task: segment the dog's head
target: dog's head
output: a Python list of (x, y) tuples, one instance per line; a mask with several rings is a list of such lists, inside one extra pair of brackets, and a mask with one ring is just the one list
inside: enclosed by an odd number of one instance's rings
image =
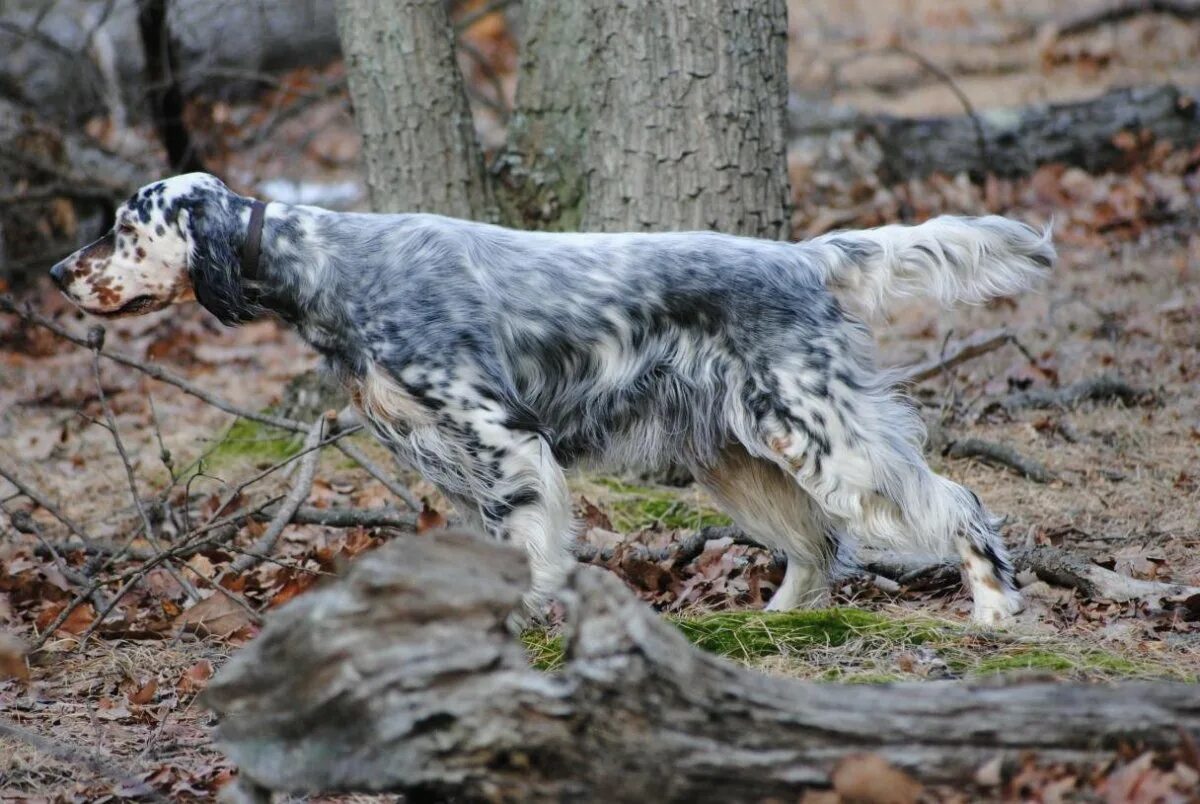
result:
[(155, 182), (142, 188), (116, 210), (113, 230), (58, 263), (50, 271), (51, 277), (69, 299), (86, 312), (105, 317), (137, 315), (159, 310), (175, 303), (195, 299), (228, 325), (252, 319), (262, 310), (248, 298), (242, 285), (240, 250), (246, 235), (246, 217), (251, 201), (232, 192), (216, 177), (203, 173), (191, 173)]

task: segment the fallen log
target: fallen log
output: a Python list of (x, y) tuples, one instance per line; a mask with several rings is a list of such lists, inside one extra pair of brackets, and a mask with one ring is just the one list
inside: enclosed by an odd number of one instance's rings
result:
[[(101, 148), (86, 137), (67, 132), (50, 123), (31, 108), (0, 98), (0, 279), (14, 283), (30, 270), (43, 271), (64, 255), (87, 242), (111, 225), (111, 209), (154, 174), (153, 167), (136, 163)], [(68, 202), (69, 215), (64, 212), (63, 201)]]
[(203, 699), (218, 715), (217, 743), (239, 766), (239, 800), (265, 800), (266, 791), (391, 791), (420, 800), (552, 801), (727, 801), (792, 800), (808, 786), (827, 786), (836, 761), (851, 753), (873, 752), (928, 782), (967, 783), (985, 762), (1012, 761), (1032, 746), (1048, 761), (1089, 761), (1108, 757), (1120, 745), (1165, 747), (1200, 729), (1200, 686), (1165, 683), (1098, 685), (1039, 683), (995, 684), (932, 683), (842, 686), (806, 683), (763, 675), (700, 651), (604, 570), (576, 567), (562, 596), (567, 606), (566, 665), (552, 674), (531, 668), (522, 645), (504, 626), (529, 584), (524, 553), (458, 531), (405, 537), (358, 560), (344, 579), (292, 601), (272, 616), (261, 634), (218, 672)]
[[(1010, 559), (1017, 572), (1030, 571), (1040, 580), (1052, 585), (1077, 590), (1084, 598), (1122, 602), (1142, 600), (1154, 605), (1166, 603), (1174, 605), (1187, 604), (1200, 595), (1200, 587), (1163, 581), (1150, 581), (1130, 577), (1096, 564), (1084, 556), (1051, 546), (1017, 548), (1010, 553)], [(910, 590), (953, 586), (961, 582), (961, 570), (958, 565), (938, 562), (912, 564), (883, 559), (865, 562), (864, 570), (889, 579)]]
[[(1039, 104), (1013, 109), (991, 109), (958, 116), (915, 118), (860, 114), (847, 110), (822, 110), (800, 100), (792, 103), (790, 117), (793, 137), (826, 137), (835, 130), (858, 131), (877, 142), (882, 155), (879, 167), (885, 181), (896, 182), (936, 173), (981, 175), (988, 173), (1008, 177), (1028, 175), (1044, 164), (1059, 163), (1095, 172), (1124, 168), (1139, 156), (1141, 147), (1166, 140), (1178, 147), (1189, 147), (1200, 141), (1200, 119), (1195, 94), (1167, 85), (1112, 90), (1089, 100), (1066, 103)], [(1123, 147), (1121, 134), (1132, 134), (1136, 148)]]

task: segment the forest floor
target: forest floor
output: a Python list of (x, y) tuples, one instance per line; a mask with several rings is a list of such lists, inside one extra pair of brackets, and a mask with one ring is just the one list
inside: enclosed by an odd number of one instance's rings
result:
[[(210, 718), (195, 696), (230, 653), (258, 633), (257, 617), (338, 572), (346, 560), (389, 539), (389, 528), (290, 525), (273, 555), (243, 573), (227, 571), (263, 531), (263, 523), (244, 519), (222, 540), (173, 565), (148, 570), (102, 622), (93, 604), (80, 605), (53, 633), (47, 630), (80, 590), (75, 571), (114, 579), (145, 562), (127, 555), (109, 563), (104, 547), (128, 545), (143, 556), (172, 546), (202, 520), (251, 510), (287, 491), (294, 462), (248, 486), (223, 507), (229, 491), (269, 467), (297, 456), (301, 436), (244, 421), (128, 367), (101, 359), (98, 384), (91, 354), (13, 316), (0, 315), (0, 462), (103, 548), (89, 555), (50, 511), (0, 479), (0, 708), (25, 735), (0, 734), (0, 799), (87, 800), (157, 793), (172, 799), (205, 798), (230, 778), (231, 767), (208, 741)], [(999, 211), (1034, 222), (1055, 221), (1060, 260), (1041, 288), (1021, 297), (948, 313), (914, 302), (875, 327), (884, 365), (909, 365), (933, 358), (979, 332), (1005, 329), (1017, 340), (914, 386), (911, 396), (943, 444), (974, 438), (1006, 446), (1045, 467), (1051, 478), (1039, 483), (1004, 467), (929, 451), (934, 469), (975, 490), (991, 509), (1007, 518), (1003, 533), (1010, 546), (1058, 545), (1131, 577), (1200, 586), (1200, 247), (1196, 153), (1164, 153), (1126, 172), (1095, 176), (1051, 166), (1026, 179), (975, 184), (937, 177), (886, 188), (871, 179), (812, 175), (805, 153), (794, 153), (797, 238), (822, 227), (828, 209), (840, 210), (839, 227), (917, 219), (941, 212)], [(1003, 633), (968, 628), (969, 599), (959, 584), (892, 589), (859, 576), (837, 582), (831, 611), (765, 617), (756, 613), (780, 579), (780, 568), (760, 549), (717, 538), (683, 562), (670, 551), (699, 528), (727, 522), (699, 488), (656, 485), (636, 478), (579, 475), (571, 479), (585, 545), (701, 646), (770, 672), (807, 679), (868, 683), (1029, 673), (1085, 680), (1133, 678), (1200, 679), (1200, 601), (1103, 601), (1026, 577), (1028, 609)], [(270, 320), (226, 330), (194, 306), (107, 324), (107, 348), (164, 366), (241, 408), (295, 414), (286, 385), (318, 362), (294, 334)], [(306, 505), (319, 509), (405, 507), (384, 486), (335, 449), (325, 449)], [(838, 97), (867, 109), (957, 111), (928, 83), (893, 92), (901, 65), (890, 63), (843, 76)], [(1102, 375), (1117, 376), (1141, 391), (1134, 399), (1010, 411), (1002, 402), (1021, 391), (1055, 390)], [(996, 103), (1025, 102), (1029, 84), (1071, 86), (1048, 78), (1036, 49), (993, 68)], [(1053, 69), (1083, 75), (1074, 86), (1121, 77), (1124, 29), (1105, 49), (1077, 50)], [(1183, 790), (1187, 768), (1130, 762), (1094, 789), (1121, 801), (1121, 784)], [(150, 517), (159, 542), (147, 541), (105, 414), (110, 409), (143, 498), (157, 500)], [(81, 337), (90, 324), (45, 285), (26, 295), (36, 309)], [(420, 477), (406, 476), (407, 486), (429, 505), (417, 527), (426, 530), (454, 512)], [(526, 636), (534, 660), (551, 669), (562, 656), (552, 627)], [(826, 3), (823, 34), (834, 49), (854, 50), (856, 36), (838, 32), (840, 4)], [(985, 47), (972, 44), (960, 64), (963, 81), (987, 81)], [(1073, 770), (1027, 770), (1031, 788), (1070, 787)], [(384, 467), (387, 459), (365, 436), (349, 437)], [(329, 139), (341, 165), (352, 164), (357, 152)], [(283, 166), (259, 153), (253, 170), (268, 174)], [(1127, 77), (1159, 78), (1155, 65), (1134, 65)], [(38, 648), (18, 667), (13, 640)], [(972, 97), (991, 97), (985, 83), (971, 83)], [(797, 68), (797, 85), (819, 80)], [(62, 545), (60, 562), (45, 544)]]

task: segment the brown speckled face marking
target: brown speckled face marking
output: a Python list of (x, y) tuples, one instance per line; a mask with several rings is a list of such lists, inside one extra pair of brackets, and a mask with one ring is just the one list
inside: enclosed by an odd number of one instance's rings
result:
[(189, 189), (184, 186), (172, 187), (179, 179), (153, 183), (142, 189), (116, 211), (114, 228), (109, 233), (63, 260), (51, 271), (64, 294), (86, 312), (103, 316), (135, 315), (162, 309), (173, 303), (194, 299), (187, 268), (189, 248), (184, 220), (166, 220), (167, 211), (179, 208), (166, 202)]

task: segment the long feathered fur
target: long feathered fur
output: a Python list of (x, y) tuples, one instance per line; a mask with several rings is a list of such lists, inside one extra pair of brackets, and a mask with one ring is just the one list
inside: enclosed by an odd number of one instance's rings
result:
[(892, 375), (875, 367), (873, 342), (863, 320), (845, 311), (834, 292), (868, 314), (885, 311), (896, 299), (923, 294), (944, 302), (977, 302), (1026, 288), (1054, 257), (1049, 234), (1000, 217), (938, 218), (921, 225), (835, 233), (796, 245), (706, 232), (658, 234), (561, 234), (525, 232), (435, 216), (338, 214), (308, 207), (268, 205), (256, 278), (243, 279), (236, 258), (245, 234), (248, 202), (209, 177), (188, 175), (142, 191), (142, 210), (186, 231), (197, 298), (227, 324), (270, 311), (292, 323), (350, 385), (375, 433), (398, 457), (419, 469), (482, 528), (529, 548), (537, 596), (551, 593), (571, 565), (571, 507), (562, 468), (587, 464), (616, 467), (686, 464), (755, 538), (789, 554), (788, 572), (771, 605), (783, 608), (815, 602), (848, 536), (892, 548), (958, 552), (968, 566), (979, 620), (994, 621), (1016, 610), (1019, 601), (995, 522), (972, 492), (932, 472), (921, 457), (921, 421), (893, 388)]
[(996, 297), (1014, 295), (1027, 289), (1047, 271), (1055, 257), (1050, 226), (1042, 230), (999, 216), (973, 217), (940, 216), (917, 226), (890, 225), (862, 231), (836, 232), (815, 239), (805, 245), (819, 256), (827, 282), (850, 297), (859, 308), (872, 317), (884, 314), (899, 300), (914, 297), (929, 297), (947, 306), (959, 303), (980, 303)]

